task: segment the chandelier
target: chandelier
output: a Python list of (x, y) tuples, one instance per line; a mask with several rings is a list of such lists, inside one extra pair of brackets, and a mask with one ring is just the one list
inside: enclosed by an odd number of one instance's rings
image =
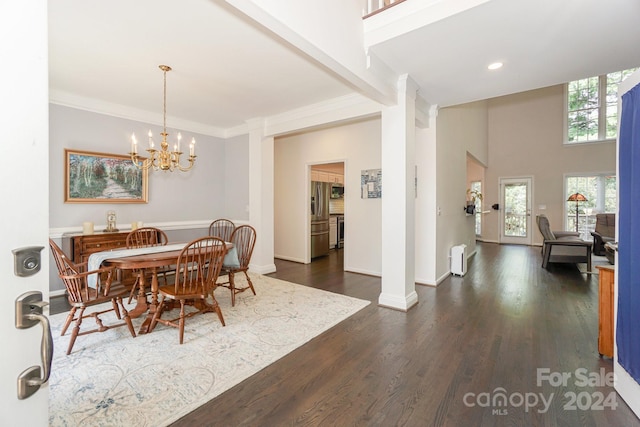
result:
[(162, 140), (160, 144), (160, 150), (156, 149), (151, 129), (148, 134), (149, 142), (149, 148), (145, 150), (149, 153), (149, 157), (145, 159), (139, 156), (136, 137), (132, 133), (131, 140), (131, 152), (129, 153), (132, 161), (137, 168), (144, 170), (152, 168), (155, 170), (172, 171), (176, 169), (182, 171), (189, 171), (193, 166), (196, 158), (195, 151), (195, 139), (192, 138), (189, 148), (188, 166), (184, 166), (180, 164), (180, 156), (183, 154), (180, 147), (182, 137), (180, 133), (177, 134), (177, 142), (173, 147), (173, 151), (169, 151), (169, 144), (166, 139), (168, 135), (166, 128), (166, 73), (171, 70), (171, 66), (163, 65), (158, 66), (164, 73), (163, 124)]

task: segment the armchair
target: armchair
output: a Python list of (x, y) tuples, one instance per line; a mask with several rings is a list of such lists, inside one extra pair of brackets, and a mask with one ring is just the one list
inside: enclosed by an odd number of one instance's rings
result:
[(595, 230), (591, 234), (593, 237), (593, 253), (596, 255), (606, 255), (605, 243), (615, 241), (615, 213), (603, 213), (596, 215), (596, 221)]
[(587, 272), (591, 274), (592, 265), (591, 260), (592, 242), (581, 240), (579, 234), (574, 232), (566, 232), (552, 231), (550, 227), (548, 219), (545, 215), (541, 214), (536, 217), (536, 221), (539, 229), (543, 237), (543, 249), (542, 254), (543, 258), (542, 267), (548, 269), (549, 263), (587, 263)]
[[(51, 250), (59, 272), (59, 276), (64, 283), (66, 288), (68, 301), (71, 308), (60, 333), (64, 336), (72, 322), (75, 322), (72, 331), (66, 354), (69, 355), (72, 351), (77, 337), (96, 332), (103, 332), (113, 328), (126, 325), (133, 338), (136, 336), (130, 316), (122, 300), (130, 291), (121, 284), (112, 282), (114, 268), (101, 268), (97, 270), (87, 271), (87, 263), (74, 264), (53, 240), (49, 239)], [(92, 288), (87, 282), (87, 277), (92, 274), (105, 275), (105, 280), (97, 279), (97, 288)], [(99, 316), (110, 312), (114, 313), (117, 320), (105, 325)], [(93, 318), (97, 325), (92, 329), (82, 329), (84, 319)], [(106, 302), (110, 302), (111, 306), (98, 306)]]

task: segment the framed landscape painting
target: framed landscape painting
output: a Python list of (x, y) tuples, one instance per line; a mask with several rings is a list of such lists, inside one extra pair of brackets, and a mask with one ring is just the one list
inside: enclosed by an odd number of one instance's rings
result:
[(129, 156), (65, 149), (65, 203), (148, 203), (148, 171), (139, 169), (134, 165)]

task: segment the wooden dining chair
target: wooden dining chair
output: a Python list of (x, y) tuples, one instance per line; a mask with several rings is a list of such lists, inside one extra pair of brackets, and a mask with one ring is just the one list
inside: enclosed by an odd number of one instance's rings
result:
[[(234, 265), (223, 265), (222, 270), (222, 274), (227, 276), (227, 281), (217, 283), (217, 285), (227, 288), (231, 291), (231, 298), (232, 306), (235, 306), (235, 295), (250, 288), (255, 296), (256, 293), (248, 273), (249, 266), (256, 239), (256, 231), (251, 225), (241, 225), (235, 229), (231, 237), (231, 242), (233, 243), (238, 255), (238, 264)], [(247, 286), (237, 287), (235, 280), (235, 274), (243, 272), (247, 281)]]
[[(138, 248), (142, 248), (156, 246), (162, 246), (167, 245), (168, 241), (167, 235), (163, 230), (153, 227), (142, 227), (132, 231), (126, 236), (125, 244), (127, 249)], [(139, 287), (142, 282), (141, 275), (146, 273), (143, 271), (136, 271), (136, 280), (132, 288), (129, 296), (128, 303), (130, 304), (136, 293), (140, 291)], [(161, 269), (157, 269), (155, 273), (162, 278), (165, 284), (167, 283), (167, 274), (174, 270), (171, 268), (163, 268)]]
[[(186, 319), (193, 316), (210, 312), (215, 312), (223, 326), (225, 326), (222, 312), (213, 294), (215, 283), (220, 272), (227, 249), (224, 240), (214, 237), (203, 237), (192, 241), (185, 246), (178, 257), (175, 272), (176, 276), (174, 284), (159, 287), (158, 291), (159, 297), (158, 308), (152, 319), (149, 329), (150, 333), (159, 323), (179, 329), (179, 341), (181, 345), (184, 340), (184, 327)], [(164, 304), (166, 299), (180, 302), (180, 311), (178, 317), (163, 320), (162, 316), (168, 307)], [(190, 307), (190, 312), (185, 311), (185, 307)], [(211, 302), (207, 301), (208, 297), (212, 298)]]
[[(132, 337), (137, 337), (130, 317), (123, 303), (122, 298), (129, 294), (129, 290), (121, 284), (113, 282), (114, 268), (102, 268), (91, 271), (86, 271), (87, 263), (73, 264), (70, 260), (53, 240), (49, 239), (50, 246), (58, 269), (59, 275), (66, 287), (68, 301), (71, 308), (61, 331), (63, 337), (71, 323), (75, 321), (66, 354), (70, 354), (74, 346), (77, 337), (96, 332), (102, 332), (117, 327), (127, 325)], [(118, 320), (123, 320), (123, 322), (108, 325), (104, 324), (100, 316), (113, 311)], [(83, 320), (89, 317), (93, 317), (97, 325), (94, 329), (80, 331)], [(95, 288), (89, 287), (87, 283), (87, 277), (91, 274), (98, 274)], [(102, 309), (97, 309), (88, 312), (87, 309), (105, 302), (111, 302), (111, 307)]]
[(167, 234), (162, 230), (154, 227), (142, 227), (131, 231), (126, 238), (126, 248), (141, 248), (153, 246), (166, 245), (168, 242)]
[(209, 236), (217, 237), (227, 242), (231, 242), (231, 236), (235, 228), (235, 224), (231, 220), (225, 219), (217, 219), (210, 224), (209, 229)]

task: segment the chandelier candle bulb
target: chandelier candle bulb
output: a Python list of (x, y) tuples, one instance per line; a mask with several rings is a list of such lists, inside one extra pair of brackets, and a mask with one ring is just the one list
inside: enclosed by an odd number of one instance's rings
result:
[(179, 152), (180, 150), (180, 142), (182, 138), (180, 131), (177, 135), (177, 142), (178, 140), (175, 151)]
[(194, 156), (195, 154), (195, 140), (193, 137), (190, 146), (190, 156)]

